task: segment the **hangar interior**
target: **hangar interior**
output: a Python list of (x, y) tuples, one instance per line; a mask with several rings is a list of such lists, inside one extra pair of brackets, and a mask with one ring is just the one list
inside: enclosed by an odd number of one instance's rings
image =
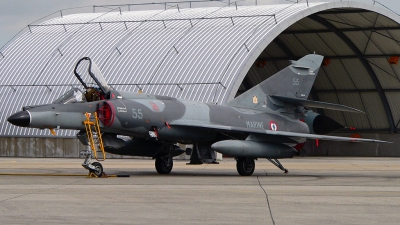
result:
[(280, 34), (261, 54), (243, 81), (239, 93), (247, 90), (288, 65), (288, 60), (295, 60), (312, 51), (325, 56), (323, 66), (319, 72), (309, 99), (352, 106), (367, 113), (359, 114), (326, 110), (319, 110), (319, 113), (329, 116), (347, 127), (354, 127), (361, 132), (372, 132), (397, 133), (400, 118), (399, 109), (399, 79), (400, 67), (397, 62), (400, 51), (400, 27), (398, 23), (380, 14), (362, 9), (343, 8), (322, 11), (302, 19), (291, 26)]
[[(53, 140), (74, 136), (74, 131), (59, 131), (58, 138), (51, 137), (47, 130), (34, 131), (12, 126), (5, 121), (7, 117), (25, 105), (45, 104), (53, 101), (72, 87), (78, 87), (71, 71), (79, 57), (90, 56), (99, 65), (109, 83), (117, 89), (134, 91), (143, 90), (149, 93), (222, 104), (249, 89), (288, 65), (290, 60), (295, 60), (313, 52), (326, 56), (309, 98), (313, 100), (341, 104), (363, 110), (366, 114), (359, 114), (327, 110), (315, 110), (319, 113), (330, 117), (347, 127), (356, 129), (343, 130), (339, 135), (351, 135), (356, 132), (363, 137), (378, 138), (395, 142), (389, 146), (374, 144), (354, 147), (354, 143), (323, 143), (317, 148), (309, 142), (310, 154), (325, 155), (400, 156), (396, 134), (399, 124), (400, 90), (398, 58), (400, 54), (400, 16), (383, 7), (365, 3), (348, 1), (267, 5), (244, 5), (230, 1), (218, 7), (184, 8), (180, 4), (160, 10), (130, 11), (132, 5), (114, 6), (112, 10), (103, 12), (62, 15), (42, 22), (28, 25), (26, 31), (1, 50), (0, 64), (1, 112), (1, 156), (76, 156), (79, 151), (73, 149), (67, 154), (65, 148), (79, 148), (73, 139)], [(47, 154), (47, 150), (37, 150), (40, 146), (58, 152)], [(21, 148), (31, 152), (26, 155)]]

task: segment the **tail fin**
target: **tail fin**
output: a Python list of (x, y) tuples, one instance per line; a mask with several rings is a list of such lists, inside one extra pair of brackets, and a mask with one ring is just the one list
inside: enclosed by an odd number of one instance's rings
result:
[(291, 99), (306, 100), (310, 92), (323, 60), (323, 56), (313, 54), (305, 56), (297, 61), (292, 61), (291, 65), (282, 70), (234, 99), (227, 103), (228, 105), (238, 107), (246, 108), (265, 109), (266, 107), (268, 96), (279, 96), (286, 97)]

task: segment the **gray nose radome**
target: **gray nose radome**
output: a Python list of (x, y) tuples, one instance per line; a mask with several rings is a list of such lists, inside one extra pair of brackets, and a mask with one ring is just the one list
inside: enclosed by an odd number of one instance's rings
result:
[(7, 120), (14, 125), (22, 127), (28, 127), (30, 124), (31, 120), (30, 113), (27, 111), (21, 111), (16, 113), (15, 113), (8, 118)]

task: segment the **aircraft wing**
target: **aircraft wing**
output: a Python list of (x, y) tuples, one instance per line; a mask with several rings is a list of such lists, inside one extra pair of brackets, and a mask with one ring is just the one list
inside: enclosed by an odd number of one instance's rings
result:
[(246, 133), (260, 134), (276, 136), (291, 138), (302, 138), (314, 140), (317, 139), (322, 140), (352, 142), (364, 142), (385, 143), (392, 143), (390, 142), (374, 139), (352, 138), (335, 136), (321, 135), (303, 133), (299, 133), (282, 131), (278, 131), (266, 130), (250, 128), (240, 127), (228, 126), (213, 124), (200, 124), (192, 123), (188, 124), (183, 122), (175, 122), (171, 122), (170, 125), (173, 126), (178, 126), (195, 127), (206, 128), (215, 130)]

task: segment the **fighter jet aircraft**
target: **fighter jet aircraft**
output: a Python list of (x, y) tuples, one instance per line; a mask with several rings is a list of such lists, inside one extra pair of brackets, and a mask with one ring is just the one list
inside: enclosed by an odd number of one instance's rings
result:
[[(98, 68), (90, 58), (86, 57), (79, 60), (73, 72), (85, 90), (74, 88), (51, 104), (35, 106), (25, 106), (23, 110), (10, 116), (7, 121), (17, 126), (44, 129), (68, 129), (79, 130), (77, 137), (84, 145), (88, 145), (88, 136), (83, 123), (88, 115), (98, 114), (101, 135), (105, 151), (114, 154), (151, 157), (155, 159), (155, 166), (158, 173), (167, 174), (171, 172), (173, 165), (172, 158), (185, 152), (191, 155), (190, 163), (216, 163), (214, 151), (234, 157), (237, 161), (237, 170), (240, 175), (248, 176), (253, 174), (255, 167), (255, 159), (266, 158), (281, 170), (288, 172), (277, 159), (292, 157), (299, 152), (293, 147), (310, 139), (361, 142), (385, 142), (378, 140), (340, 137), (323, 135), (344, 127), (328, 117), (313, 112), (308, 107), (345, 111), (359, 113), (363, 113), (356, 109), (341, 105), (307, 100), (309, 94), (323, 60), (323, 56), (311, 54), (292, 62), (289, 66), (249, 90), (223, 105), (210, 104), (164, 96), (115, 90), (109, 86)], [(98, 175), (103, 174), (103, 167), (99, 162), (91, 162), (92, 153), (89, 149), (81, 153), (87, 157), (82, 166)], [(182, 150), (176, 143), (193, 144), (193, 149)], [(88, 80), (77, 70), (87, 64)], [(131, 137), (124, 140), (122, 136)]]

